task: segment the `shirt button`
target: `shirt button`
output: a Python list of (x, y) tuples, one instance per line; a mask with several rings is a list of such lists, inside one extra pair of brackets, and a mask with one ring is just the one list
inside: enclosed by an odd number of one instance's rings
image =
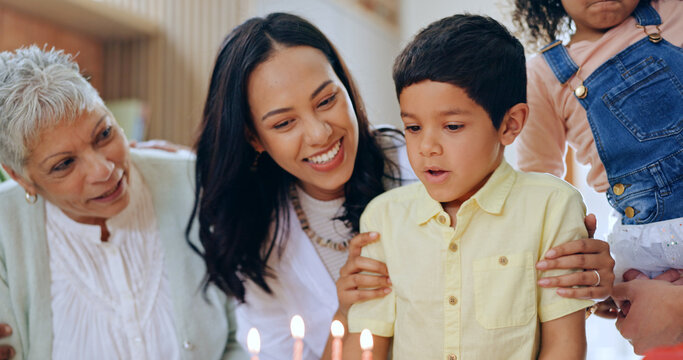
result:
[(451, 243), (449, 246), (449, 250), (452, 252), (456, 252), (458, 249), (458, 245), (455, 243)]
[(437, 221), (442, 224), (446, 224), (447, 222), (447, 220), (445, 216), (444, 215), (440, 215), (437, 217)]
[(454, 296), (450, 296), (449, 299), (449, 304), (452, 305), (456, 305), (457, 303), (457, 298)]
[(623, 194), (625, 189), (625, 187), (623, 184), (619, 183), (618, 183), (614, 185), (612, 191), (613, 189), (614, 194), (618, 196)]
[(457, 360), (457, 356), (454, 354), (448, 354), (447, 359), (448, 360)]
[(501, 256), (498, 260), (499, 263), (504, 266), (508, 264), (508, 258), (505, 256)]
[(142, 342), (142, 338), (138, 336), (137, 338), (136, 336), (133, 340), (138, 343)]
[(190, 351), (194, 349), (194, 344), (193, 344), (187, 340), (183, 342), (183, 348), (188, 351)]

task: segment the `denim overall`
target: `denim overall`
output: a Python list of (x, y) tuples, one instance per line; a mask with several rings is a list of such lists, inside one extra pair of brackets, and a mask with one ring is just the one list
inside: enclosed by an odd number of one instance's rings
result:
[[(683, 84), (683, 50), (663, 39), (658, 32), (652, 33), (661, 23), (661, 17), (649, 3), (640, 3), (632, 14), (649, 35), (626, 48), (603, 64), (588, 77), (575, 91), (575, 96), (586, 111), (588, 120), (599, 155), (604, 165), (610, 186), (606, 193), (609, 204), (621, 215), (622, 225), (640, 225), (683, 217)], [(545, 60), (561, 83), (566, 83), (579, 69), (560, 42), (555, 42), (545, 47), (542, 51)], [(681, 255), (682, 239), (677, 235), (668, 240), (667, 246), (676, 245), (676, 249), (663, 249)], [(683, 259), (675, 259), (674, 264), (682, 265)]]
[[(585, 109), (599, 155), (605, 167), (610, 187), (606, 194), (610, 205), (622, 215), (622, 224), (642, 224), (683, 217), (683, 85), (677, 75), (683, 75), (683, 50), (663, 39), (655, 43), (647, 36), (622, 51), (602, 65), (583, 82), (587, 96), (577, 99)], [(560, 82), (565, 83), (576, 73), (579, 68), (569, 56), (565, 47), (552, 44), (542, 54)], [(641, 26), (653, 26), (661, 24), (660, 16), (648, 3), (638, 5), (633, 14)]]

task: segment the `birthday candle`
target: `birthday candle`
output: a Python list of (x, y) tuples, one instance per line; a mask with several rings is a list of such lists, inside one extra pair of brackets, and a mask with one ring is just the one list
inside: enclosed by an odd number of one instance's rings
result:
[(305, 329), (303, 320), (300, 315), (295, 315), (292, 319), (290, 324), (290, 328), (292, 336), (295, 339), (293, 351), (293, 360), (302, 360), (303, 348), (303, 340)]
[(338, 320), (334, 320), (331, 325), (331, 332), (333, 336), (332, 349), (332, 360), (342, 360), (342, 339), (344, 335), (344, 325)]
[(360, 343), (362, 350), (362, 355), (361, 360), (372, 360), (373, 358), (372, 349), (373, 351), (373, 340), (372, 333), (367, 329), (363, 329), (361, 333), (360, 339)]
[(251, 360), (257, 360), (259, 359), (258, 355), (260, 351), (260, 336), (258, 330), (255, 328), (251, 328), (248, 333), (247, 338), (247, 346), (249, 351), (251, 355)]

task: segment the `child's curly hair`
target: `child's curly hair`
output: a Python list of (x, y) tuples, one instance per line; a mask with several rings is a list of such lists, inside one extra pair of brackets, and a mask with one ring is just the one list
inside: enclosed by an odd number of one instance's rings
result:
[(516, 27), (520, 37), (531, 47), (535, 50), (563, 35), (571, 33), (571, 20), (562, 5), (560, 0), (514, 0), (515, 7), (512, 17), (513, 22)]
[[(534, 51), (556, 39), (571, 35), (573, 28), (573, 22), (562, 6), (561, 0), (514, 0), (515, 8), (512, 15), (513, 22), (517, 29), (518, 36)], [(640, 3), (649, 2), (651, 0), (640, 0)]]

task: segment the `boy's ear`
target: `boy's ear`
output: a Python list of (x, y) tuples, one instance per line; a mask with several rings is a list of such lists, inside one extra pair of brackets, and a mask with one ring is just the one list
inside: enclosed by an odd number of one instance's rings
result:
[(5, 164), (1, 164), (2, 167), (8, 175), (22, 187), (28, 193), (32, 195), (36, 195), (37, 193), (35, 185), (30, 181), (26, 179), (20, 175), (11, 168)]
[(245, 132), (246, 139), (256, 152), (260, 153), (264, 151), (264, 147), (262, 145), (260, 140), (257, 135), (253, 133), (250, 129), (246, 129)]
[(525, 124), (529, 111), (528, 105), (525, 103), (518, 103), (510, 108), (506, 113), (499, 128), (499, 137), (502, 144), (507, 146), (513, 143), (515, 139), (521, 132)]

